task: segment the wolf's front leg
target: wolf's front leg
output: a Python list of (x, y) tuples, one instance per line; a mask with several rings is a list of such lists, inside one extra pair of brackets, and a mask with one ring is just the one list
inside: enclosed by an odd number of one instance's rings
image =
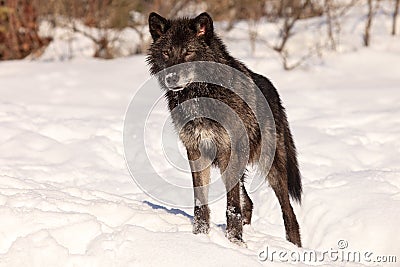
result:
[(190, 165), (192, 172), (192, 177), (194, 192), (194, 209), (193, 232), (194, 234), (205, 233), (205, 234), (209, 233), (210, 227), (210, 211), (208, 205), (208, 193), (210, 178), (210, 164), (203, 160), (198, 157), (198, 153), (195, 151), (188, 151), (188, 157), (190, 161)]
[(227, 190), (227, 205), (226, 216), (227, 220), (226, 235), (231, 242), (236, 243), (240, 245), (243, 244), (242, 234), (243, 230), (243, 221), (241, 208), (240, 201), (240, 188), (239, 181), (235, 179), (231, 179), (232, 177), (224, 179), (225, 186)]
[(243, 219), (241, 203), (240, 198), (240, 181), (245, 172), (246, 162), (245, 160), (241, 158), (241, 155), (237, 149), (231, 156), (227, 162), (227, 157), (221, 159), (222, 164), (220, 169), (222, 177), (227, 193), (227, 203), (226, 216), (227, 220), (226, 235), (228, 239), (232, 242), (242, 246), (246, 246), (242, 238), (243, 228)]

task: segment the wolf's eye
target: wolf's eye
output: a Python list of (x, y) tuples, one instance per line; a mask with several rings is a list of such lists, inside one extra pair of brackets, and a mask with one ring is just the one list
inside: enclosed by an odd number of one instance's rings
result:
[(169, 58), (169, 54), (168, 51), (162, 51), (162, 54), (165, 59), (168, 59)]
[(191, 50), (187, 51), (186, 51), (185, 55), (185, 59), (190, 59), (195, 55), (195, 51), (189, 51)]

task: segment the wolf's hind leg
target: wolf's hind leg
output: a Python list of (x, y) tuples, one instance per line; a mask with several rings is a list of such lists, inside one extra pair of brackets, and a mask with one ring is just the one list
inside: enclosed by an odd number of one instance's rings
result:
[(243, 175), (240, 181), (240, 203), (243, 220), (243, 225), (250, 224), (251, 224), (252, 212), (253, 208), (253, 204), (245, 188), (244, 183), (245, 175)]

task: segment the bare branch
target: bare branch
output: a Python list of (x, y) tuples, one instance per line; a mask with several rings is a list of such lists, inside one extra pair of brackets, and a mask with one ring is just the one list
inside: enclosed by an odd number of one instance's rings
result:
[(395, 4), (394, 8), (392, 23), (392, 31), (391, 33), (393, 36), (396, 35), (397, 18), (398, 16), (399, 8), (400, 4), (400, 0), (394, 0), (394, 6)]

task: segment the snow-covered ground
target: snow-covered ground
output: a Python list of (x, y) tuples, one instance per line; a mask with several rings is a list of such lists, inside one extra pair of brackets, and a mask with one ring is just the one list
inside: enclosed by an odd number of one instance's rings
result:
[[(295, 264), (287, 254), (279, 257), (278, 252), (294, 252), (298, 255), (315, 250), (321, 259), (324, 252), (340, 251), (338, 261), (332, 262), (325, 256), (325, 262), (304, 261), (304, 264), (343, 266), (342, 252), (361, 253), (360, 265), (384, 265), (373, 260), (384, 260), (376, 256), (397, 256), (397, 263), (385, 264), (398, 267), (400, 260), (400, 233), (398, 229), (400, 218), (400, 39), (381, 35), (372, 48), (343, 51), (339, 54), (326, 54), (324, 62), (290, 72), (283, 71), (278, 60), (273, 56), (264, 55), (246, 56), (243, 51), (249, 45), (245, 39), (239, 43), (228, 36), (228, 47), (252, 69), (269, 77), (278, 89), (285, 106), (298, 150), (304, 188), (303, 202), (301, 206), (293, 204), (300, 224), (304, 249), (300, 249), (286, 241), (279, 205), (271, 189), (266, 184), (251, 195), (255, 206), (252, 226), (245, 226), (244, 237), (248, 247), (238, 247), (224, 238), (225, 216), (224, 199), (211, 205), (212, 228), (209, 235), (192, 235), (191, 228), (192, 209), (172, 207), (158, 202), (141, 191), (130, 176), (124, 161), (122, 134), (125, 111), (133, 95), (149, 77), (144, 55), (109, 61), (80, 58), (65, 62), (51, 61), (20, 61), (0, 63), (0, 266), (247, 266), (270, 265), (272, 256), (277, 266)], [(166, 173), (171, 172), (172, 166), (158, 166)], [(155, 140), (148, 143), (151, 149), (158, 145)], [(268, 254), (269, 258), (264, 261), (259, 260)], [(151, 180), (152, 174), (143, 173)]]

